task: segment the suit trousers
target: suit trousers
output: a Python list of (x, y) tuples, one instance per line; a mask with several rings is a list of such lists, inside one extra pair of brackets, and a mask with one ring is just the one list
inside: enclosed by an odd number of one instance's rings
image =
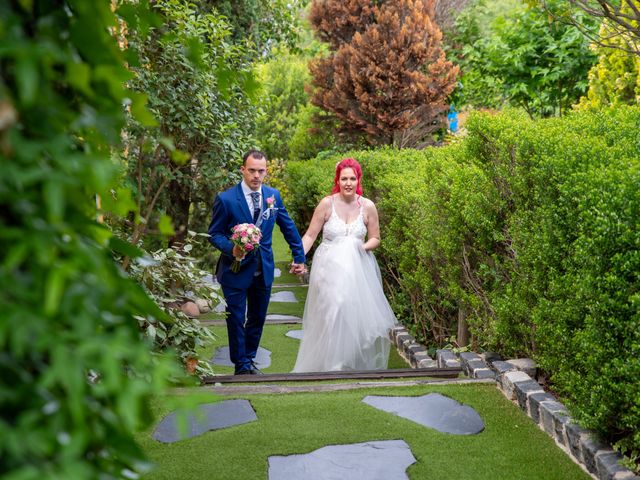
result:
[(234, 364), (236, 372), (251, 369), (251, 362), (255, 359), (265, 321), (270, 298), (271, 286), (265, 286), (263, 274), (261, 274), (253, 277), (252, 281), (247, 289), (239, 288), (229, 285), (221, 285), (227, 305), (226, 310), (226, 320), (229, 344), (230, 358)]

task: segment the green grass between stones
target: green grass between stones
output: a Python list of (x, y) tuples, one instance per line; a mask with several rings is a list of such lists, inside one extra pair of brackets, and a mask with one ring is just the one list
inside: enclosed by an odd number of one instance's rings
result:
[[(542, 431), (491, 384), (454, 385), (377, 388), (335, 392), (236, 396), (250, 401), (259, 419), (255, 422), (209, 432), (198, 437), (165, 445), (150, 438), (152, 430), (138, 435), (138, 441), (157, 467), (143, 478), (152, 480), (253, 479), (267, 479), (269, 456), (307, 453), (327, 445), (347, 444), (378, 440), (403, 439), (409, 446), (418, 462), (408, 469), (409, 479), (465, 480), (586, 480), (590, 478)], [(421, 395), (436, 391), (476, 408), (485, 423), (485, 430), (479, 434), (464, 436), (444, 434), (374, 408), (361, 402), (366, 395)], [(176, 402), (171, 397), (156, 400), (152, 411), (158, 418), (170, 412)], [(202, 392), (195, 394), (199, 403), (206, 400)], [(219, 400), (220, 396), (212, 395), (211, 401)]]
[[(300, 340), (288, 337), (286, 334), (289, 330), (297, 330), (303, 327), (298, 324), (277, 324), (271, 325), (267, 324), (264, 329), (260, 345), (271, 352), (271, 363), (270, 367), (262, 369), (263, 373), (286, 373), (291, 372), (294, 366), (300, 344)], [(210, 359), (214, 356), (215, 352), (218, 347), (228, 345), (226, 326), (212, 326), (209, 327), (216, 337), (216, 340), (201, 351), (202, 358)], [(389, 363), (389, 368), (410, 368), (404, 360), (398, 353), (396, 349), (392, 347), (390, 350)], [(213, 368), (216, 374), (229, 374), (233, 373), (233, 367), (229, 367), (214, 365)]]

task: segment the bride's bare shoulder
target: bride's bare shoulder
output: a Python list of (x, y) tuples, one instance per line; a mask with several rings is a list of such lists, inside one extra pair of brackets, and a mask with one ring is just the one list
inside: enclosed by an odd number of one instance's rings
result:
[(329, 195), (324, 197), (318, 202), (317, 208), (329, 208), (331, 207), (332, 197), (333, 196)]
[(331, 211), (331, 205), (332, 203), (331, 196), (327, 196), (321, 199), (316, 207), (316, 211), (319, 212), (323, 213), (326, 218), (326, 213)]
[(361, 197), (360, 201), (361, 200), (363, 204), (363, 207), (368, 210), (374, 210), (377, 208), (376, 207), (373, 201), (365, 197)]

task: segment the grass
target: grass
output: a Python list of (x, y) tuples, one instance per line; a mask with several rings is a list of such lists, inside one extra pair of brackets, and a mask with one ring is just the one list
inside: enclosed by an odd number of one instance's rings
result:
[[(469, 480), (589, 480), (588, 476), (513, 404), (505, 399), (493, 385), (464, 385), (396, 387), (335, 392), (237, 396), (249, 400), (257, 414), (259, 421), (210, 432), (198, 437), (169, 444), (154, 441), (147, 432), (138, 436), (139, 443), (156, 465), (155, 471), (144, 477), (151, 480), (176, 479), (267, 479), (268, 456), (307, 453), (327, 445), (346, 444), (378, 440), (402, 439), (409, 445), (417, 462), (408, 469), (410, 479)], [(441, 433), (396, 416), (375, 409), (361, 402), (366, 395), (421, 395), (436, 391), (477, 409), (485, 423), (485, 430), (477, 435), (461, 436)], [(156, 400), (152, 411), (158, 417), (167, 413), (175, 406), (175, 399), (168, 397)], [(198, 402), (207, 401), (201, 392), (196, 394)], [(220, 397), (212, 396), (208, 401), (215, 401)]]
[[(261, 370), (265, 373), (287, 373), (292, 371), (296, 359), (300, 341), (286, 336), (287, 331), (301, 329), (301, 325), (295, 324), (279, 324), (271, 325), (267, 324), (264, 329), (261, 341), (260, 346), (272, 352), (270, 366)], [(215, 341), (201, 351), (202, 358), (211, 359), (218, 347), (228, 345), (226, 327), (224, 326), (211, 326), (210, 329), (216, 337)], [(389, 368), (408, 368), (407, 364), (394, 347), (390, 349)], [(229, 374), (233, 373), (233, 367), (229, 367), (214, 365), (214, 370), (216, 374)]]
[[(283, 373), (290, 372), (294, 366), (300, 341), (285, 335), (288, 330), (296, 330), (301, 328), (301, 325), (289, 324), (278, 324), (274, 325), (266, 325), (261, 339), (260, 346), (272, 352), (271, 361), (271, 366), (267, 368), (263, 368), (264, 373)], [(202, 352), (203, 358), (212, 358), (217, 348), (221, 346), (228, 345), (226, 326), (213, 326), (208, 328), (210, 328), (216, 336), (216, 340)], [(214, 370), (216, 374), (229, 374), (233, 373), (233, 367), (227, 367), (214, 365)]]

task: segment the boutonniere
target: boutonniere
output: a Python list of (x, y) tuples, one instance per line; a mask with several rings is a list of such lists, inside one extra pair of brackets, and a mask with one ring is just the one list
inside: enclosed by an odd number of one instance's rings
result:
[(268, 209), (274, 209), (275, 207), (275, 196), (273, 195), (271, 196), (266, 198), (266, 202), (268, 207)]
[(271, 196), (266, 198), (265, 200), (267, 205), (267, 209), (263, 212), (262, 216), (263, 220), (266, 220), (276, 213), (278, 209), (275, 205), (275, 197), (276, 196), (272, 195)]

